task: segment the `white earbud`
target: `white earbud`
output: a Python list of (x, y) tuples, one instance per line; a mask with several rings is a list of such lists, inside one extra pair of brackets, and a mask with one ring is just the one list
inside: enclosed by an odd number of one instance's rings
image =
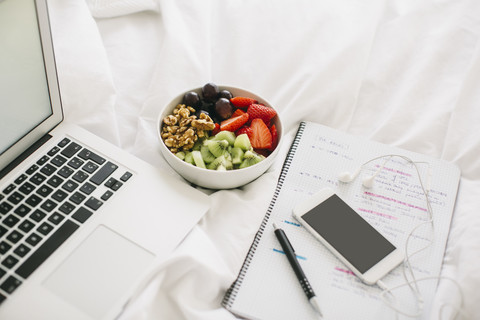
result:
[(363, 179), (362, 184), (365, 188), (372, 188), (373, 184), (374, 184), (374, 180), (375, 176), (368, 176)]
[(352, 175), (352, 173), (347, 171), (343, 172), (338, 175), (338, 180), (342, 182), (347, 183), (352, 182), (358, 175), (360, 172), (361, 168), (360, 166)]

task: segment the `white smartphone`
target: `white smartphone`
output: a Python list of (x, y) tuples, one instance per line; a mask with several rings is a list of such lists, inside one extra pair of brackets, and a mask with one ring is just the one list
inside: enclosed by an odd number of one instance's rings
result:
[(331, 189), (327, 188), (321, 190), (294, 208), (293, 213), (294, 217), (364, 282), (370, 285), (374, 284), (403, 261), (403, 252), (398, 249), (337, 195)]

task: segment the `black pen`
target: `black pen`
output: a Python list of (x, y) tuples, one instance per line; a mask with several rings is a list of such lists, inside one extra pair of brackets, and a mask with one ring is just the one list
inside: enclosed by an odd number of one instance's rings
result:
[(283, 230), (279, 228), (273, 222), (274, 231), (276, 236), (279, 241), (284, 252), (299, 281), (302, 288), (314, 309), (322, 316), (319, 306), (319, 302), (312, 288), (301, 267), (296, 257), (295, 251)]

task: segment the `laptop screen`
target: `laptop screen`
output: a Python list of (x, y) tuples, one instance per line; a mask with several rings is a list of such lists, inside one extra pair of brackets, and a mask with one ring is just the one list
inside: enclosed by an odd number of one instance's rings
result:
[(0, 2), (0, 41), (1, 45), (0, 58), (0, 154), (4, 152), (11, 146), (51, 115), (52, 111), (43, 58), (42, 48), (36, 15), (35, 5), (33, 1), (4, 0)]

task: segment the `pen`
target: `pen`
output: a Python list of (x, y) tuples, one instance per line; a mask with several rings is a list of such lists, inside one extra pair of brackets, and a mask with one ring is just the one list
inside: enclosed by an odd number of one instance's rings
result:
[(283, 230), (277, 227), (275, 223), (272, 224), (275, 230), (274, 232), (276, 236), (279, 241), (284, 252), (287, 257), (289, 262), (299, 281), (302, 288), (314, 309), (322, 316), (319, 305), (319, 301), (314, 292), (299, 263), (295, 255), (295, 251)]

